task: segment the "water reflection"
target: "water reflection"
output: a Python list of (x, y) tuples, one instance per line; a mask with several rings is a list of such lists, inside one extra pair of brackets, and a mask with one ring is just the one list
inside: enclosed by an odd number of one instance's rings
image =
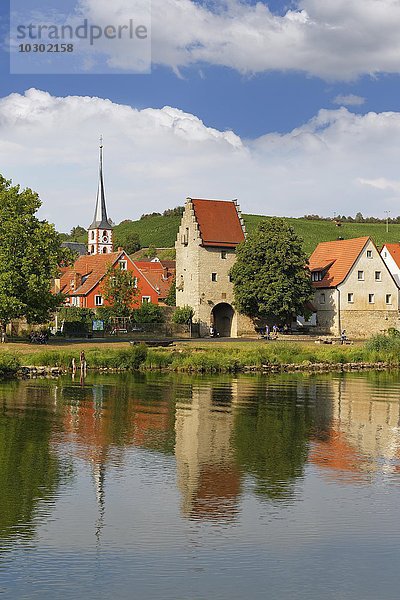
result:
[[(372, 483), (375, 477), (397, 477), (400, 471), (400, 385), (398, 375), (382, 373), (367, 375), (323, 376), (294, 375), (268, 377), (202, 378), (155, 375), (90, 376), (83, 386), (64, 377), (55, 382), (43, 380), (4, 384), (0, 388), (0, 539), (16, 540), (21, 535), (30, 540), (56, 509), (64, 492), (79, 478), (90, 481), (93, 507), (87, 497), (70, 499), (70, 503), (85, 503), (93, 538), (100, 542), (105, 525), (110, 525), (107, 536), (112, 536), (116, 517), (112, 511), (118, 491), (115, 476), (125, 483), (124, 494), (139, 503), (140, 490), (155, 481), (160, 497), (142, 498), (141, 514), (146, 515), (146, 502), (163, 503), (163, 489), (169, 493), (171, 519), (207, 524), (222, 523), (227, 526), (240, 524), (244, 507), (250, 498), (265, 506), (287, 507), (303, 501), (305, 481), (312, 476), (337, 484)], [(135, 477), (139, 483), (132, 489), (128, 482)], [(154, 512), (143, 518), (154, 519)]]
[(230, 519), (237, 513), (241, 485), (242, 471), (235, 458), (232, 442), (234, 428), (233, 385), (225, 384), (222, 388), (198, 384), (192, 387), (190, 402), (178, 402), (176, 409), (175, 430), (176, 434), (175, 455), (176, 459), (178, 484), (182, 497), (182, 513), (186, 516), (203, 519)]
[(69, 478), (69, 467), (61, 462), (51, 449), (51, 439), (54, 428), (52, 421), (43, 417), (42, 406), (49, 401), (49, 388), (31, 386), (29, 390), (24, 386), (13, 383), (0, 386), (0, 483), (0, 539), (11, 538), (18, 539), (21, 534), (26, 538), (32, 538), (34, 534), (34, 520), (39, 502), (44, 500), (50, 504), (62, 479)]
[(309, 460), (330, 476), (345, 481), (367, 482), (375, 475), (381, 473), (399, 473), (400, 445), (400, 390), (396, 378), (384, 373), (377, 375), (345, 377), (332, 382), (332, 416), (330, 426), (325, 435), (318, 433), (319, 439), (314, 442)]

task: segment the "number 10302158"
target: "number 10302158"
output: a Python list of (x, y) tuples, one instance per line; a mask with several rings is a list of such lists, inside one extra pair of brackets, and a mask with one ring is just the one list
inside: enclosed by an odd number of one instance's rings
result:
[(46, 43), (36, 44), (25, 43), (18, 46), (18, 51), (21, 53), (59, 53), (74, 52), (74, 45), (65, 43), (59, 44)]

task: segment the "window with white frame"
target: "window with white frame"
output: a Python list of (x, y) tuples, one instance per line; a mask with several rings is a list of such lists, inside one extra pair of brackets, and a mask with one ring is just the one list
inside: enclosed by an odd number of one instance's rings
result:
[(367, 250), (366, 253), (367, 258), (372, 259), (373, 255), (372, 257), (372, 250)]
[(126, 272), (127, 268), (127, 261), (125, 260), (120, 260), (119, 263), (119, 267), (121, 270), (125, 270)]
[(354, 303), (354, 293), (348, 293), (347, 298), (348, 303)]
[(142, 304), (150, 303), (151, 299), (151, 297), (149, 296), (143, 296), (142, 299)]
[(376, 303), (375, 302), (375, 295), (374, 293), (370, 293), (368, 296), (368, 300), (370, 304)]
[(358, 273), (358, 280), (360, 281), (364, 281), (364, 271), (359, 270)]
[(381, 271), (375, 271), (375, 281), (381, 281), (382, 279), (381, 275)]
[(96, 295), (95, 298), (95, 306), (102, 306), (103, 304), (103, 297), (100, 295)]
[(386, 294), (386, 303), (387, 305), (391, 305), (392, 303), (392, 295), (390, 294)]
[(73, 296), (71, 300), (72, 305), (78, 307), (80, 306), (80, 298), (76, 296)]
[(227, 252), (226, 250), (222, 250), (221, 253), (221, 259), (226, 259), (227, 257)]
[(215, 272), (211, 274), (211, 278), (212, 282), (216, 282), (217, 280), (217, 272), (216, 274)]

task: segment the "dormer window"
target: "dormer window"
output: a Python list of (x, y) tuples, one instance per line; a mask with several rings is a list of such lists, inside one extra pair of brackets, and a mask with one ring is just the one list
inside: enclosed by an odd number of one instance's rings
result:
[(311, 281), (314, 282), (322, 281), (324, 276), (323, 271), (313, 271), (311, 274)]

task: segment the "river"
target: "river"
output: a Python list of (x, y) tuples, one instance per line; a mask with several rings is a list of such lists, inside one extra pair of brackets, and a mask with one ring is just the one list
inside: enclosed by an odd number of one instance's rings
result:
[(0, 598), (52, 599), (224, 600), (251, 599), (399, 600), (400, 535), (399, 516), (400, 494), (400, 375), (382, 372), (344, 375), (194, 376), (167, 374), (90, 375), (84, 382), (67, 377), (0, 384)]

